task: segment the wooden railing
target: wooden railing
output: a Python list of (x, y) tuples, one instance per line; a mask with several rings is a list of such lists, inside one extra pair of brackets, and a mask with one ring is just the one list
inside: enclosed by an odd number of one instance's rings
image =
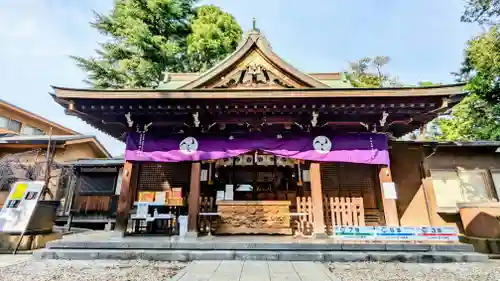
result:
[(297, 209), (297, 213), (307, 214), (306, 215), (302, 215), (292, 218), (292, 225), (294, 228), (294, 234), (300, 236), (308, 236), (313, 234), (313, 206), (311, 197), (296, 197)]

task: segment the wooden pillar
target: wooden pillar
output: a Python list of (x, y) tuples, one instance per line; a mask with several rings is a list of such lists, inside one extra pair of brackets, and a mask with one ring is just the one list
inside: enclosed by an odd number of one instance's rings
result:
[(122, 178), (119, 198), (118, 199), (116, 220), (115, 227), (115, 231), (124, 234), (126, 233), (128, 220), (129, 220), (129, 214), (134, 200), (136, 196), (136, 180), (138, 173), (138, 166), (134, 166), (132, 162), (126, 161), (123, 168)]
[(387, 226), (400, 226), (399, 220), (396, 202), (396, 199), (392, 198), (386, 198), (388, 194), (384, 193), (384, 186), (383, 188), (384, 183), (389, 183), (393, 182), (390, 168), (384, 165), (380, 167), (379, 173), (379, 177), (382, 197), (382, 201), (384, 210), (385, 222)]
[(190, 186), (190, 190), (188, 200), (188, 232), (192, 234), (197, 234), (198, 228), (197, 230), (197, 225), (199, 209), (200, 185), (201, 164), (198, 162), (192, 163), (191, 174)]
[(314, 233), (317, 237), (326, 236), (326, 230), (324, 221), (323, 206), (323, 199), (321, 179), (320, 164), (318, 163), (310, 163), (310, 174), (311, 194), (311, 198), (313, 206), (313, 229)]

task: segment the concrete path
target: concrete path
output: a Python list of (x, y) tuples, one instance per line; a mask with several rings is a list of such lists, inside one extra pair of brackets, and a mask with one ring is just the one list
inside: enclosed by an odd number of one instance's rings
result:
[(271, 281), (328, 281), (337, 280), (330, 275), (327, 268), (322, 263), (308, 262), (263, 261), (194, 261), (181, 272), (172, 279), (176, 281)]
[(2, 267), (14, 264), (28, 260), (31, 258), (31, 255), (25, 254), (19, 254), (15, 255), (9, 254), (0, 254), (0, 267)]

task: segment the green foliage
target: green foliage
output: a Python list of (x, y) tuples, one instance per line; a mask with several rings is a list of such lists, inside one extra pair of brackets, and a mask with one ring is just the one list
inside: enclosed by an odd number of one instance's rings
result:
[(488, 31), (468, 41), (465, 51), (465, 59), (459, 73), (460, 79), (469, 82), (468, 86), (471, 91), (480, 97), (491, 103), (495, 104), (500, 102), (500, 82), (498, 78), (500, 75), (500, 34), (497, 27), (491, 27)]
[(235, 50), (242, 37), (242, 30), (233, 16), (222, 11), (216, 6), (209, 5), (207, 6), (202, 6), (198, 9), (196, 18), (192, 22), (192, 32), (188, 37), (188, 55), (190, 59), (190, 64), (187, 71), (194, 72), (206, 71), (218, 62), (225, 58), (228, 54)]
[[(83, 69), (88, 75), (86, 82), (95, 88), (133, 88), (156, 87), (163, 77), (163, 72), (174, 72), (201, 71), (211, 66), (234, 49), (241, 36), (241, 29), (233, 17), (214, 6), (194, 8), (195, 0), (115, 0), (114, 7), (109, 15), (96, 14), (96, 20), (90, 24), (101, 33), (109, 37), (109, 41), (100, 45), (100, 49), (96, 50), (97, 56), (88, 59), (79, 57), (73, 57), (79, 67)], [(213, 49), (216, 44), (223, 44), (221, 48)]]
[(490, 104), (476, 95), (473, 94), (467, 97), (454, 108), (450, 118), (442, 118), (437, 120), (442, 134), (436, 137), (440, 140), (464, 141), (483, 140), (500, 140), (500, 125), (498, 117), (500, 112), (500, 106)]
[(442, 84), (440, 83), (435, 83), (428, 81), (423, 81), (419, 82), (417, 86), (419, 87), (423, 87), (438, 86)]
[(500, 75), (500, 35), (496, 27), (491, 27), (488, 31), (468, 41), (465, 51), (465, 58), (461, 68), (457, 75), (460, 81), (468, 81), (467, 89), (473, 94), (466, 98), (459, 104), (453, 108), (451, 119), (441, 119), (439, 123), (442, 133), (439, 139), (448, 140), (500, 140), (500, 84), (498, 78)]
[(367, 88), (373, 88), (391, 86), (399, 86), (399, 83), (397, 82), (397, 78), (393, 78), (383, 72), (382, 68), (390, 62), (390, 58), (386, 56), (377, 56), (373, 58), (365, 57), (353, 62), (349, 62), (349, 70), (347, 73), (347, 78), (354, 87)]
[(466, 9), (460, 20), (464, 21), (490, 25), (489, 30), (475, 37), (468, 41), (464, 53), (464, 59), (461, 69), (456, 74), (459, 81), (468, 82), (466, 89), (473, 93), (452, 109), (451, 118), (438, 120), (442, 134), (438, 139), (447, 140), (500, 140), (500, 84), (499, 80), (500, 74), (500, 36), (497, 26), (500, 13), (500, 0), (467, 0)]

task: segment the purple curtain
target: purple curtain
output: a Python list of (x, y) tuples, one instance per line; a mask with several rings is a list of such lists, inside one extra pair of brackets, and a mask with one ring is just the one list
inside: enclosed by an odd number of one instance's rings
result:
[(125, 159), (132, 161), (171, 162), (213, 160), (232, 157), (258, 150), (274, 154), (274, 155), (304, 160), (324, 162), (342, 162), (389, 165), (388, 142), (387, 136), (383, 134), (364, 133), (341, 135), (303, 135), (291, 137), (276, 138), (257, 134), (250, 134), (243, 136), (237, 136), (232, 139), (212, 136), (172, 136), (168, 138), (142, 133), (133, 132), (128, 135), (127, 139)]

